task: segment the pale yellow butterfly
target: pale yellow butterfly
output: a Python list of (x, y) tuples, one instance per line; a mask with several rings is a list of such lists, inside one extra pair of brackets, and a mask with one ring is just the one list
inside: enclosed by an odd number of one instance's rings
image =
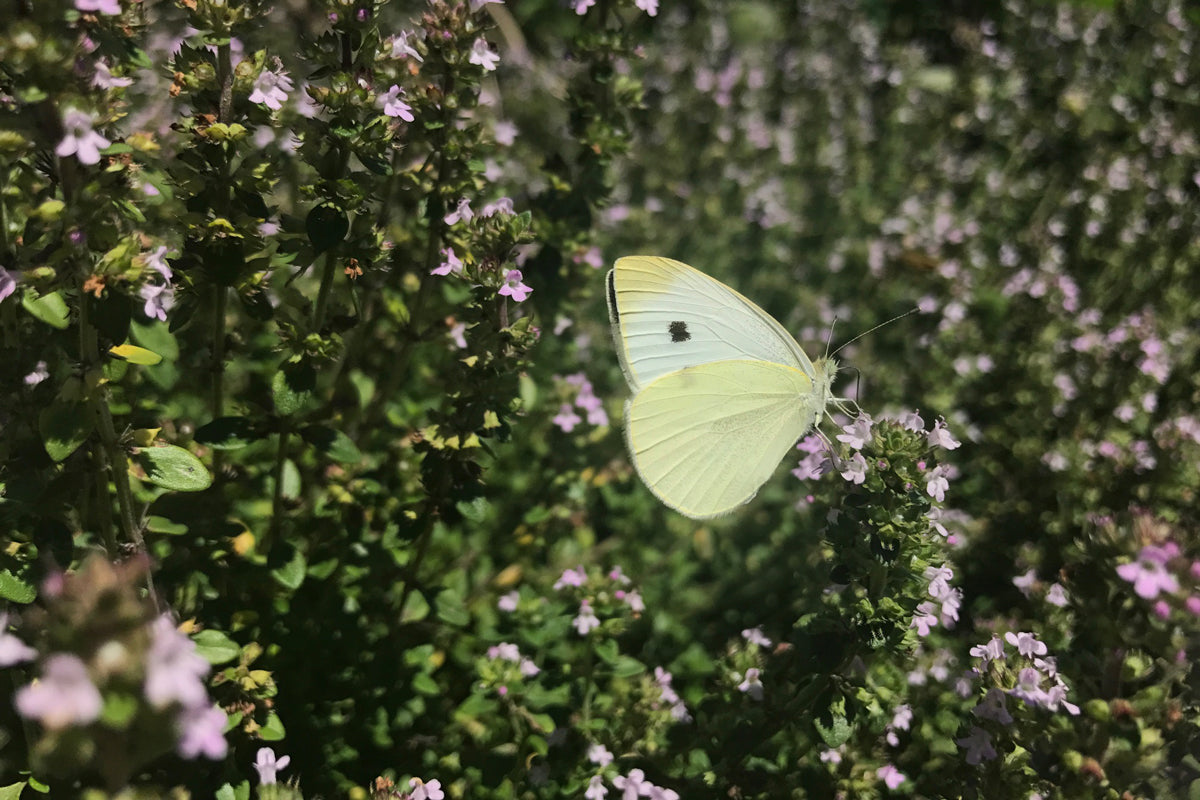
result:
[(607, 277), (607, 297), (613, 336), (620, 363), (633, 394), (625, 408), (626, 436), (633, 463), (647, 487), (665, 504), (690, 518), (703, 519), (727, 513), (752, 499), (796, 441), (815, 427), (833, 399), (831, 386), (838, 367), (831, 358), (812, 362), (793, 338), (776, 320), (741, 294), (686, 264), (662, 257), (632, 256), (619, 259)]

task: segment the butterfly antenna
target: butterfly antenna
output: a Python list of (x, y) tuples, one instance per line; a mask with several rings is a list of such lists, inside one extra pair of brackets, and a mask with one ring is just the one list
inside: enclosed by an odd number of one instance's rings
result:
[(829, 356), (835, 355), (846, 347), (871, 333), (892, 323), (911, 315), (919, 312), (920, 308), (914, 307), (908, 311), (879, 324), (847, 341), (840, 346), (835, 350)]
[(835, 316), (830, 326), (827, 336), (826, 348), (825, 353), (825, 358), (828, 359), (830, 355), (830, 349), (833, 332), (837, 322), (838, 318)]

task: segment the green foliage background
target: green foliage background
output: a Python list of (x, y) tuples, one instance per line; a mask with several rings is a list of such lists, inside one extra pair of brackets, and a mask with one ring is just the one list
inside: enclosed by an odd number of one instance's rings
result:
[[(653, 19), (632, 3), (601, 1), (582, 14), (550, 2), (488, 6), (321, 2), (227, 7), (200, 1), (127, 8), (119, 21), (54, 3), (22, 4), (0, 50), (3, 262), (19, 289), (0, 304), (0, 527), (7, 536), (0, 592), (21, 618), (15, 632), (45, 651), (35, 588), (96, 550), (119, 562), (142, 549), (151, 556), (150, 586), (133, 571), (126, 587), (192, 624), (216, 671), (211, 695), (231, 717), (229, 756), (213, 763), (149, 757), (117, 781), (99, 779), (84, 737), (54, 737), (3, 707), (0, 770), (59, 786), (248, 792), (249, 765), (264, 742), (286, 754), (305, 794), (365, 796), (374, 777), (439, 779), (450, 797), (581, 797), (595, 774), (607, 782), (634, 769), (683, 796), (1186, 797), (1200, 784), (1196, 593), (1197, 379), (1200, 20), (1176, 2), (987, 4), (937, 15), (899, 3), (665, 3)], [(852, 336), (918, 305), (920, 311), (850, 344), (837, 358), (855, 371), (837, 384), (876, 419), (917, 408), (928, 423), (943, 416), (963, 447), (936, 454), (913, 432), (879, 422), (862, 487), (831, 474), (803, 484), (782, 470), (746, 509), (700, 524), (663, 509), (630, 469), (619, 426), (626, 389), (608, 340), (603, 267), (632, 252), (683, 259), (755, 299), (815, 354)], [(987, 724), (998, 757), (970, 765), (958, 741), (983, 722), (972, 711), (992, 686), (1012, 689), (1018, 668), (981, 664), (970, 648), (1019, 630), (1045, 641), (1080, 715), (1010, 701), (1011, 725)], [(922, 570), (948, 561), (965, 596), (957, 622), (922, 638), (908, 625), (929, 587)], [(52, 156), (63, 108), (89, 108), (114, 143), (94, 168)], [(1180, 587), (1151, 603), (1115, 572), (1145, 547), (1173, 544)], [(256, 76), (279, 64), (309, 87), (319, 114), (249, 101)], [(154, 277), (142, 253), (169, 250), (177, 301), (164, 323), (145, 318), (139, 292)], [(85, 30), (117, 72), (139, 77), (129, 90), (100, 90), (76, 73), (78, 33)], [(930, 535), (929, 494), (896, 481), (942, 464), (954, 474), (940, 518), (952, 540)], [(581, 372), (613, 424), (556, 425), (555, 417), (578, 397)], [(422, 61), (386, 57), (389, 35), (420, 27)], [(400, 125), (375, 102), (392, 83), (403, 87), (415, 121)], [(529, 676), (488, 649), (513, 642), (541, 671)], [(513, 267), (534, 290), (523, 304), (497, 294)], [(691, 720), (676, 719), (655, 668), (667, 669)], [(498, 45), (495, 73), (469, 59), (479, 35)], [(110, 354), (126, 340), (164, 358), (146, 366)], [(447, 246), (466, 262), (465, 275), (431, 276)], [(602, 625), (584, 636), (572, 625), (586, 599)], [(750, 668), (762, 670), (763, 701), (738, 688)], [(445, 222), (462, 197), (477, 211), (472, 223)], [(611, 768), (588, 760), (594, 742), (617, 755)], [(566, 569), (588, 572), (583, 586), (555, 588)], [(505, 195), (520, 214), (479, 213)], [(740, 634), (757, 626), (776, 644), (760, 648)], [(890, 763), (907, 778), (891, 789), (878, 770)], [(14, 689), (36, 673), (10, 667)], [(172, 57), (169, 39), (194, 28)], [(516, 612), (496, 605), (516, 590)]]

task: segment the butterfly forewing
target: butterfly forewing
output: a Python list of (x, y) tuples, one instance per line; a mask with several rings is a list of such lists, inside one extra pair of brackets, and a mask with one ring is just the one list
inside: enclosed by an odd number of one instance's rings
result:
[(814, 380), (817, 376), (810, 360), (782, 326), (754, 303), (712, 278), (680, 262), (660, 257), (634, 256), (619, 259), (608, 276), (607, 286), (609, 310), (617, 351), (628, 382), (635, 391), (667, 373), (715, 361), (751, 359), (765, 361), (797, 369)]
[(692, 518), (705, 518), (725, 513), (749, 501), (800, 437), (815, 424), (818, 410), (801, 398), (812, 395), (813, 382), (799, 369), (763, 360), (724, 360), (677, 369), (646, 384), (626, 405), (626, 432), (634, 463), (644, 482), (665, 504)]

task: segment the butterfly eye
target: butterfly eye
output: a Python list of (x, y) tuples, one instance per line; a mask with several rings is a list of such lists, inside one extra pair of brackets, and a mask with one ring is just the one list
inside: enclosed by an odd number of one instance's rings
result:
[(691, 339), (691, 335), (687, 328), (686, 322), (682, 321), (674, 321), (669, 324), (668, 329), (673, 343), (685, 342)]

